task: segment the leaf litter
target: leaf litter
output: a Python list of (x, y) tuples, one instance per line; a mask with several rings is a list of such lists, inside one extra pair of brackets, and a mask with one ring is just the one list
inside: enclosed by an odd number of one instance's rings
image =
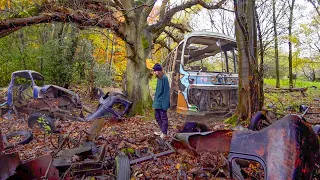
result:
[[(186, 149), (180, 149), (175, 153), (160, 157), (155, 160), (151, 160), (136, 164), (131, 165), (131, 179), (223, 179), (228, 179), (226, 164), (226, 155), (221, 153), (216, 153), (202, 152), (198, 154)], [(130, 159), (141, 157), (147, 154), (147, 150), (156, 153), (167, 150), (159, 148), (155, 142), (155, 138), (154, 131), (160, 131), (155, 120), (146, 120), (138, 116), (136, 117), (126, 118), (121, 121), (110, 119), (106, 119), (105, 124), (100, 133), (96, 141), (98, 145), (106, 144), (107, 148), (107, 155), (114, 157), (121, 151), (127, 154)], [(36, 158), (51, 153), (57, 148), (58, 142), (59, 134), (46, 134), (38, 128), (30, 129), (25, 121), (21, 119), (8, 120), (0, 117), (0, 126), (2, 134), (6, 134), (13, 131), (24, 130), (32, 131), (34, 138), (29, 144), (23, 145), (18, 145), (13, 149), (9, 151), (18, 151), (22, 161)], [(213, 118), (205, 120), (190, 119), (169, 110), (169, 125), (168, 136), (173, 137), (179, 130), (186, 121), (197, 121), (204, 122), (211, 130), (226, 129), (231, 129), (231, 126)], [(59, 129), (61, 134), (66, 134), (77, 127), (75, 131), (70, 134), (71, 137), (78, 139), (85, 136), (83, 132), (88, 130), (92, 122), (57, 121), (56, 125)], [(251, 163), (248, 167), (241, 169), (248, 175), (249, 179), (259, 179), (264, 176), (259, 164)], [(305, 115), (308, 121), (314, 123), (319, 123), (319, 115), (311, 113), (320, 113), (320, 109), (318, 106), (318, 101), (314, 101), (309, 104), (310, 108), (310, 114)], [(80, 161), (76, 156), (71, 159), (75, 162)], [(65, 148), (72, 147), (72, 143)], [(112, 173), (112, 171), (107, 171), (104, 173)]]

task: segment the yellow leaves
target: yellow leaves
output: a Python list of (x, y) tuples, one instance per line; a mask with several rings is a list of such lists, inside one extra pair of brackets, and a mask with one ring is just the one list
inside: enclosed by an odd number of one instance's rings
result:
[(87, 13), (88, 17), (88, 18), (93, 19), (94, 19), (98, 16), (95, 14), (91, 13)]
[(153, 68), (154, 64), (152, 60), (153, 59), (146, 59), (146, 64), (147, 68), (151, 70)]
[(125, 20), (125, 19), (122, 13), (117, 11), (118, 12), (114, 12), (113, 15), (119, 22), (124, 22)]
[(95, 49), (93, 55), (95, 59), (96, 59), (98, 63), (105, 63), (106, 52), (103, 48), (99, 47)]
[(175, 168), (179, 170), (181, 168), (181, 164), (179, 163), (177, 163), (175, 167), (177, 167)]
[(289, 36), (289, 41), (293, 43), (298, 43), (298, 38), (295, 36), (291, 36), (293, 35)]
[(303, 30), (301, 31), (307, 35), (310, 35), (312, 33), (311, 29), (308, 24), (300, 24), (300, 28)]
[(202, 8), (202, 6), (200, 5), (196, 5), (191, 8), (192, 10), (192, 12), (196, 12), (201, 10)]
[(0, 10), (4, 10), (6, 8), (10, 9), (11, 5), (11, 1), (7, 0), (0, 0)]
[(290, 35), (286, 36), (283, 36), (283, 39), (286, 39), (290, 41), (290, 42), (295, 44), (298, 43), (298, 37), (293, 35), (289, 36)]
[(112, 67), (115, 71), (115, 79), (120, 81), (121, 79), (122, 81), (122, 75), (123, 73), (126, 69), (126, 50), (124, 41), (117, 37), (111, 32), (107, 32), (109, 31), (105, 29), (99, 29), (96, 31), (92, 31), (86, 32), (81, 35), (81, 38), (83, 38), (87, 39), (91, 41), (93, 45), (93, 56), (96, 62), (100, 64), (105, 64), (110, 63), (111, 58), (112, 60)]

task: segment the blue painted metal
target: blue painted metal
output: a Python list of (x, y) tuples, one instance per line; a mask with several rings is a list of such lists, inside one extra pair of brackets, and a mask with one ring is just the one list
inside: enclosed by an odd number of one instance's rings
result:
[(7, 105), (12, 106), (13, 104), (13, 93), (14, 81), (16, 77), (19, 77), (26, 78), (31, 80), (31, 85), (33, 89), (33, 98), (39, 98), (40, 91), (44, 93), (46, 93), (47, 90), (52, 87), (60, 90), (66, 93), (71, 95), (72, 96), (76, 96), (78, 100), (79, 99), (78, 95), (75, 93), (69, 90), (59, 86), (53, 85), (45, 85), (41, 87), (36, 85), (35, 80), (42, 80), (44, 79), (42, 75), (39, 73), (34, 71), (28, 70), (20, 70), (22, 71), (17, 71), (13, 72), (11, 76), (11, 80), (8, 88), (7, 101)]

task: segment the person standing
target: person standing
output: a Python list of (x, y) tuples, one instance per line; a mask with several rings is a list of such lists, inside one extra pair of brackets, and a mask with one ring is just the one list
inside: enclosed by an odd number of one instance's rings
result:
[(161, 130), (162, 131), (156, 132), (153, 133), (157, 135), (158, 135), (162, 138), (166, 137), (168, 128), (168, 123), (167, 110), (170, 106), (170, 90), (168, 78), (162, 70), (162, 66), (158, 63), (156, 63), (153, 67), (154, 74), (156, 75), (157, 81), (156, 89), (154, 97), (153, 105), (152, 106), (155, 110), (155, 118)]

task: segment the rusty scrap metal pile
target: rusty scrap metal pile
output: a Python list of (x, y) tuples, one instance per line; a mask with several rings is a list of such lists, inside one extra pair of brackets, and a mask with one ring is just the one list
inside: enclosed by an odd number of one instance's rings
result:
[[(250, 127), (239, 130), (213, 125), (209, 127), (196, 122), (187, 122), (183, 127), (184, 122), (181, 118), (170, 116), (169, 138), (162, 139), (152, 134), (157, 127), (155, 123), (137, 118), (122, 118), (127, 113), (132, 103), (121, 94), (111, 94), (101, 95), (97, 109), (85, 118), (82, 112), (83, 106), (76, 94), (63, 88), (50, 85), (41, 90), (33, 81), (43, 79), (41, 75), (30, 71), (19, 71), (12, 75), (12, 80), (6, 102), (1, 106), (2, 118), (0, 116), (0, 126), (2, 131), (0, 141), (0, 179), (83, 179), (93, 177), (99, 179), (117, 179), (121, 180), (134, 179), (195, 179), (199, 178), (206, 179), (212, 178), (253, 179), (319, 179), (319, 139), (318, 128), (307, 121), (304, 116), (307, 110), (301, 115), (288, 115), (271, 122), (268, 112), (258, 112), (252, 117)], [(15, 78), (20, 76), (32, 81), (31, 86), (23, 86), (16, 83)], [(113, 108), (115, 104), (122, 105), (122, 110)], [(265, 126), (264, 121), (268, 121), (270, 123)], [(80, 112), (73, 111), (80, 108)], [(40, 126), (33, 127), (34, 123)], [(25, 122), (25, 117), (29, 119)]]
[[(53, 144), (48, 147), (49, 152), (28, 160), (20, 160), (19, 155), (23, 149), (21, 145), (10, 149), (5, 150), (2, 145), (0, 163), (8, 165), (1, 167), (1, 179), (22, 179), (35, 179), (39, 178), (60, 179), (74, 179), (93, 176), (99, 179), (116, 179), (116, 175), (121, 174), (120, 179), (128, 179), (132, 177), (139, 179), (160, 178), (169, 179), (173, 177), (186, 178), (202, 177), (209, 178), (208, 172), (214, 175), (210, 177), (219, 177), (239, 179), (246, 179), (254, 177), (258, 179), (311, 179), (318, 169), (319, 147), (318, 137), (309, 124), (296, 115), (289, 115), (277, 121), (271, 125), (259, 131), (245, 130), (233, 130), (229, 129), (208, 131), (210, 129), (197, 123), (192, 124), (193, 128), (185, 128), (190, 124), (189, 122), (179, 134), (177, 129), (170, 129), (174, 137), (171, 142), (172, 146), (167, 142), (150, 135), (156, 126), (151, 122), (146, 122), (140, 119), (130, 119), (130, 121), (120, 122), (110, 120), (99, 130), (94, 131), (89, 130), (99, 125), (103, 121), (87, 122), (71, 122), (65, 128), (69, 129), (62, 135), (47, 135), (47, 143), (35, 138), (30, 144), (37, 139), (40, 143)], [(86, 128), (80, 131), (78, 128), (74, 128), (77, 123), (79, 127), (86, 127), (91, 124), (90, 129)], [(122, 164), (121, 169), (116, 169), (116, 163)], [(38, 136), (39, 131), (34, 130), (34, 136)], [(246, 166), (251, 168), (251, 172), (246, 170)], [(144, 132), (140, 132), (142, 128), (146, 128)], [(87, 141), (94, 137), (95, 141)], [(97, 135), (98, 131), (104, 136)], [(77, 146), (79, 142), (81, 138), (81, 145)], [(49, 141), (52, 136), (52, 142)]]

